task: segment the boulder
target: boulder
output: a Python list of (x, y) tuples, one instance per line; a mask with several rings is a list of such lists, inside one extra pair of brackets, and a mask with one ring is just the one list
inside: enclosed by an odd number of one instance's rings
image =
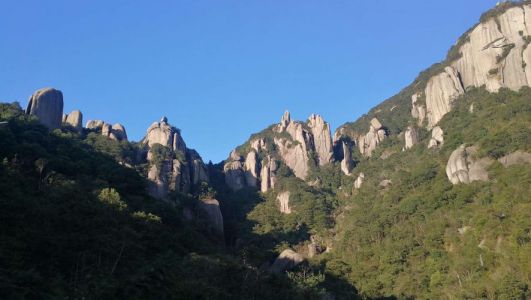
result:
[(432, 136), (428, 144), (428, 148), (439, 148), (443, 145), (444, 141), (444, 135), (443, 131), (439, 126), (435, 126), (432, 130)]
[(379, 187), (386, 188), (392, 185), (392, 180), (389, 179), (385, 179), (383, 180), (379, 183)]
[(84, 126), (88, 129), (91, 129), (96, 130), (101, 129), (103, 125), (105, 122), (102, 120), (88, 120), (86, 126)]
[(277, 195), (277, 200), (279, 201), (280, 211), (281, 213), (286, 214), (290, 214), (291, 212), (291, 208), (289, 204), (290, 197), (290, 193), (289, 191), (285, 191), (280, 193)]
[(505, 167), (516, 165), (527, 164), (531, 163), (531, 153), (525, 152), (521, 150), (518, 150), (514, 152), (506, 155), (498, 159), (499, 162)]
[(446, 168), (447, 176), (452, 184), (464, 183), (467, 184), (473, 181), (486, 181), (489, 179), (487, 170), (485, 169), (493, 162), (488, 158), (477, 159), (474, 157), (477, 152), (477, 147), (467, 147), (463, 144), (451, 153)]
[(62, 122), (68, 124), (74, 128), (79, 131), (82, 130), (82, 122), (83, 116), (81, 112), (82, 111), (76, 110), (74, 111), (72, 111), (69, 115), (63, 115), (67, 117), (63, 119), (65, 120)]
[(63, 112), (63, 96), (62, 92), (53, 88), (44, 88), (37, 91), (31, 96), (26, 110), (26, 114), (33, 115), (37, 117), (41, 123), (50, 129), (60, 128), (62, 122)]
[(300, 254), (290, 249), (285, 249), (287, 250), (282, 251), (280, 255), (276, 259), (272, 265), (270, 269), (272, 273), (277, 273), (277, 274), (285, 272), (285, 271), (293, 268), (298, 265), (304, 261), (304, 257)]
[(354, 185), (355, 189), (360, 189), (363, 183), (365, 176), (363, 172), (361, 172), (358, 176), (354, 182)]
[(372, 152), (375, 150), (377, 145), (381, 143), (384, 139), (386, 135), (386, 131), (381, 124), (375, 117), (370, 122), (369, 130), (367, 134), (359, 136), (357, 140), (359, 150), (361, 154), (367, 157), (372, 156)]
[(224, 234), (224, 223), (223, 218), (218, 200), (214, 199), (201, 199), (198, 206), (207, 218), (209, 224), (217, 234), (222, 238)]
[(245, 181), (247, 185), (248, 186), (252, 187), (256, 187), (258, 183), (259, 173), (258, 158), (257, 153), (253, 150), (251, 150), (246, 156), (244, 168), (245, 168)]
[[(308, 164), (309, 160), (308, 153), (304, 144), (297, 142), (292, 141), (285, 138), (278, 138), (274, 137), (274, 142), (278, 149), (280, 155), (285, 164), (294, 172), (295, 176), (299, 178), (304, 180), (308, 174), (309, 168)], [(302, 126), (298, 127), (302, 130)]]
[(405, 149), (409, 149), (418, 143), (418, 135), (417, 130), (413, 127), (409, 126), (406, 131), (404, 135), (405, 139)]
[(125, 128), (122, 124), (118, 123), (112, 125), (111, 132), (113, 133), (117, 140), (122, 141), (122, 140), (127, 141), (127, 134)]

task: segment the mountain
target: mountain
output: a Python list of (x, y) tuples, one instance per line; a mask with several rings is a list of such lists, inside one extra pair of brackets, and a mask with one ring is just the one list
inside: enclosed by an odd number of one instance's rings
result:
[(313, 114), (305, 121), (292, 120), (287, 110), (278, 122), (253, 135), (218, 164), (205, 164), (197, 152), (187, 147), (180, 130), (163, 118), (146, 129), (146, 136), (139, 142), (128, 141), (124, 125), (89, 120), (84, 128), (81, 110), (63, 114), (63, 92), (49, 87), (34, 92), (24, 112), (17, 103), (0, 105), (0, 221), (2, 225), (0, 251), (0, 294), (8, 298), (106, 298), (289, 299), (483, 299), (526, 299), (531, 297), (531, 199), (531, 47), (531, 2), (503, 2), (481, 16), (479, 23), (467, 31), (449, 51), (446, 59), (422, 72), (411, 84), (357, 120), (342, 125), (333, 133), (321, 115)]

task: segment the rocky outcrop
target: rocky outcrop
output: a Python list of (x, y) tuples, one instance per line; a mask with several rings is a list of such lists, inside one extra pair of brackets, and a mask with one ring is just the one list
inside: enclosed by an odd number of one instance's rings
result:
[(370, 122), (369, 130), (367, 134), (359, 136), (357, 140), (358, 144), (358, 148), (361, 154), (367, 157), (372, 156), (372, 152), (375, 150), (377, 145), (383, 141), (386, 135), (386, 132), (379, 120), (374, 117)]
[(290, 249), (285, 249), (287, 250), (282, 251), (280, 255), (276, 259), (272, 265), (270, 269), (272, 273), (277, 273), (277, 274), (285, 272), (285, 271), (293, 268), (298, 265), (304, 261), (304, 257), (300, 254)]
[(527, 56), (524, 50), (526, 43), (524, 37), (531, 35), (531, 5), (526, 5), (509, 8), (501, 14), (483, 22), (475, 27), (466, 37), (466, 41), (460, 48), (461, 57), (452, 64), (461, 75), (462, 81), (465, 87), (473, 86), (478, 87), (485, 85), (488, 91), (496, 91), (503, 86), (515, 90), (523, 86), (531, 84), (531, 74), (528, 69), (523, 67), (525, 63), (531, 56)]
[(218, 200), (214, 199), (201, 199), (198, 206), (207, 218), (208, 223), (218, 236), (223, 237), (224, 233), (224, 225), (223, 218)]
[(32, 115), (36, 116), (41, 123), (50, 129), (60, 128), (62, 122), (63, 110), (63, 96), (62, 92), (53, 88), (44, 88), (37, 91), (31, 96), (26, 110), (26, 114)]
[(245, 173), (243, 166), (242, 159), (240, 155), (234, 149), (230, 155), (229, 159), (224, 165), (225, 183), (233, 190), (237, 190), (241, 189), (246, 186)]
[(412, 95), (412, 105), (411, 114), (413, 118), (417, 119), (417, 124), (418, 126), (422, 126), (426, 116), (426, 110), (425, 106), (419, 103), (420, 102), (419, 100), (421, 96), (421, 93), (416, 93)]
[(90, 130), (100, 131), (102, 135), (114, 140), (119, 141), (127, 141), (127, 136), (125, 128), (122, 124), (118, 123), (112, 125), (102, 120), (88, 120), (86, 126), (86, 128)]
[(270, 189), (274, 188), (276, 184), (277, 179), (276, 178), (276, 173), (278, 166), (277, 162), (271, 157), (270, 156), (268, 157), (262, 161), (262, 168), (260, 173), (261, 183), (261, 192), (266, 192)]
[(498, 160), (504, 167), (508, 167), (513, 165), (530, 164), (531, 162), (531, 153), (525, 152), (521, 150), (518, 150), (514, 152), (506, 155), (498, 159)]
[(405, 132), (404, 136), (405, 140), (405, 149), (409, 149), (418, 143), (418, 134), (416, 128), (409, 126)]
[[(179, 192), (186, 193), (190, 191), (194, 185), (209, 181), (207, 169), (198, 153), (192, 149), (188, 149), (180, 134), (180, 130), (172, 126), (167, 122), (167, 118), (163, 117), (159, 122), (155, 122), (148, 128), (147, 133), (141, 143), (148, 148), (147, 155), (147, 159), (150, 165), (148, 173), (148, 178), (150, 182), (149, 190), (151, 195), (160, 199), (165, 199), (170, 192)], [(170, 151), (164, 156), (154, 150), (155, 145), (159, 145), (165, 147)], [(108, 129), (101, 129), (103, 131)]]
[(438, 126), (437, 126), (432, 129), (432, 135), (430, 140), (428, 144), (428, 148), (439, 148), (443, 145), (444, 141), (444, 137), (443, 136), (444, 134), (442, 129)]
[(82, 111), (76, 110), (74, 111), (73, 111), (69, 114), (64, 114), (63, 117), (63, 123), (65, 123), (71, 126), (78, 131), (82, 131), (82, 122), (83, 116), (81, 112)]
[(364, 181), (365, 177), (364, 173), (362, 171), (358, 176), (354, 182), (354, 188), (356, 189), (360, 189)]
[(431, 128), (437, 124), (442, 118), (442, 117), (452, 109), (454, 100), (461, 95), (464, 94), (464, 90), (457, 72), (453, 67), (446, 67), (443, 72), (431, 78), (428, 82), (425, 92), (428, 124), (428, 128)]
[(314, 148), (318, 158), (319, 165), (322, 166), (326, 165), (333, 160), (333, 153), (331, 136), (329, 124), (324, 121), (320, 115), (312, 114), (308, 120), (308, 125), (310, 128), (313, 136)]
[(464, 144), (452, 152), (447, 163), (446, 170), (447, 176), (452, 184), (464, 183), (467, 184), (474, 181), (488, 181), (488, 173), (485, 169), (493, 162), (488, 158), (478, 159), (474, 157), (477, 152), (477, 148), (473, 146), (467, 148)]
[(245, 168), (245, 181), (248, 186), (252, 187), (256, 187), (258, 183), (259, 173), (260, 167), (259, 169), (258, 157), (257, 153), (253, 150), (251, 150), (247, 155), (245, 159), (244, 170)]
[(257, 152), (261, 151), (262, 150), (266, 151), (268, 150), (267, 147), (265, 140), (266, 139), (260, 138), (258, 139), (252, 140), (250, 143), (252, 148)]
[(284, 214), (289, 214), (292, 212), (291, 209), (289, 202), (290, 198), (290, 193), (289, 191), (286, 191), (282, 192), (277, 195), (277, 199), (279, 203), (280, 212)]
[(342, 148), (343, 158), (341, 161), (341, 169), (344, 174), (350, 176), (353, 165), (354, 164), (352, 160), (351, 150), (348, 143), (344, 141), (341, 141), (342, 145)]
[(299, 142), (295, 142), (284, 138), (275, 138), (274, 141), (278, 149), (279, 153), (282, 158), (284, 162), (294, 173), (297, 178), (305, 179), (308, 173), (309, 169), (308, 163), (309, 159), (307, 150), (305, 146)]

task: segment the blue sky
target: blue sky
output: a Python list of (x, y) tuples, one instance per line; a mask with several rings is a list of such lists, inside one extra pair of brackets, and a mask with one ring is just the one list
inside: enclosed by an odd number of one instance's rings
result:
[(252, 134), (279, 120), (284, 110), (289, 109), (293, 118), (304, 120), (312, 113), (319, 113), (335, 128), (346, 122), (354, 120), (410, 83), (420, 71), (443, 59), (448, 49), (462, 33), (477, 22), (481, 13), (494, 6), (496, 0), (421, 0), (401, 1), (391, 0), (349, 1), (279, 0), (201, 1), (71, 0), (55, 1), (1, 0), (0, 5), (0, 102), (19, 101), (25, 106), (32, 91), (42, 87), (51, 86), (64, 91), (65, 113), (78, 108), (84, 113), (84, 120), (97, 119), (124, 124), (131, 140), (140, 140), (151, 123), (165, 115), (173, 125), (181, 129), (188, 146), (199, 151), (205, 161), (217, 162), (227, 157), (231, 149), (245, 141)]

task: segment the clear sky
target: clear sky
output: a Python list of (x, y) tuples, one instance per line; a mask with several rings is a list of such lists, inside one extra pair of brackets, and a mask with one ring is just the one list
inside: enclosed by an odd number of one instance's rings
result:
[(284, 110), (288, 109), (295, 119), (305, 120), (311, 113), (319, 113), (335, 128), (346, 122), (354, 120), (377, 104), (396, 93), (412, 81), (420, 71), (443, 59), (447, 51), (460, 35), (477, 22), (481, 13), (494, 6), (497, 0), (368, 0), (364, 1), (328, 0), (269, 0), (211, 1), (193, 0), (172, 1), (106, 0), (0, 0), (0, 102), (20, 101), (24, 107), (34, 90), (48, 86), (63, 90), (66, 112), (79, 108), (84, 113), (84, 120), (97, 119), (124, 124), (131, 140), (140, 140), (151, 123), (165, 115), (173, 125), (181, 129), (188, 147), (197, 149), (205, 161), (218, 162), (226, 157), (232, 148), (244, 142), (252, 134), (279, 120)]

